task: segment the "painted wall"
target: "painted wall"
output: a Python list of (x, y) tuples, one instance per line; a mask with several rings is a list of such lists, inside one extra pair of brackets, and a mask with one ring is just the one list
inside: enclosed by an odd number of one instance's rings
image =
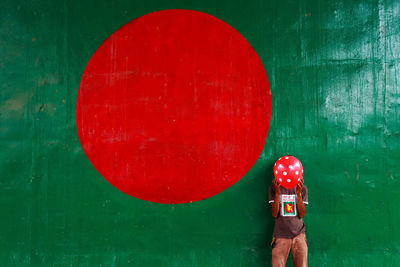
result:
[[(309, 190), (309, 203), (306, 218), (310, 266), (397, 266), (400, 261), (399, 195), (400, 128), (400, 1), (270, 1), (210, 1), (157, 0), (137, 1), (44, 0), (30, 1), (3, 0), (0, 4), (0, 205), (2, 212), (0, 223), (0, 262), (3, 266), (269, 266), (270, 254), (269, 243), (273, 225), (266, 202), (274, 161), (283, 154), (293, 154), (301, 160), (305, 169), (304, 177)], [(81, 75), (91, 56), (104, 39), (121, 26), (135, 18), (150, 12), (170, 8), (192, 9), (205, 12), (224, 20), (240, 32), (256, 50), (266, 69), (272, 93), (272, 119), (263, 154), (246, 176), (233, 186), (211, 198), (190, 204), (166, 205), (147, 202), (123, 194), (101, 178), (84, 155), (77, 136), (75, 121), (75, 103)]]

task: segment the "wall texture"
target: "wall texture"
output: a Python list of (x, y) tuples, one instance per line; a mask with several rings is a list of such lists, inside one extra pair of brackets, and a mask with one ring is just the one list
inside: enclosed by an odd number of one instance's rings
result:
[[(293, 154), (301, 160), (305, 169), (304, 178), (309, 190), (309, 203), (306, 218), (310, 266), (397, 266), (400, 261), (399, 195), (400, 181), (400, 6), (400, 1), (303, 1), (225, 0), (217, 1), (149, 0), (145, 1), (39, 0), (33, 1), (3, 0), (0, 4), (0, 205), (3, 215), (0, 221), (0, 266), (264, 266), (270, 263), (269, 243), (273, 225), (266, 202), (267, 188), (271, 182), (273, 162), (282, 154)], [(270, 129), (263, 153), (248, 174), (236, 184), (214, 197), (190, 204), (166, 205), (143, 201), (123, 194), (101, 178), (84, 155), (77, 136), (75, 121), (75, 103), (81, 75), (92, 54), (109, 35), (126, 23), (137, 17), (153, 11), (172, 8), (192, 9), (205, 12), (224, 20), (240, 32), (254, 48), (263, 62), (270, 84), (272, 96), (272, 112)]]

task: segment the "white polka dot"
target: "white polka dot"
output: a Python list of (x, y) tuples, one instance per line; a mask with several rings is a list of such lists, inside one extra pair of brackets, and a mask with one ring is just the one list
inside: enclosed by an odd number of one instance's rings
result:
[(295, 167), (300, 167), (300, 166), (299, 162), (296, 162), (295, 165)]
[(278, 174), (278, 171), (276, 169), (275, 174)]
[(276, 163), (273, 165), (276, 166)]
[(303, 174), (303, 169), (302, 172)]
[(296, 171), (295, 174), (298, 175), (298, 171)]
[(281, 157), (277, 160), (281, 160), (282, 157)]
[(287, 182), (290, 183), (291, 181), (291, 179), (287, 179)]
[(298, 180), (299, 182), (301, 178), (299, 176)]
[(287, 174), (288, 173), (284, 171), (283, 174), (284, 175), (286, 176)]
[(288, 157), (285, 157), (285, 159), (288, 159)]
[(282, 182), (282, 179), (280, 178), (277, 179), (281, 182)]
[(278, 166), (278, 168), (282, 168), (283, 167), (280, 163)]
[(289, 169), (292, 169), (294, 167), (291, 165), (289, 165)]

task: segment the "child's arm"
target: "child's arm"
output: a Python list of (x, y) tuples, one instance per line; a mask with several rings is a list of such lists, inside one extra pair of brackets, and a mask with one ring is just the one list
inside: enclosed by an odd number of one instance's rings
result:
[(300, 218), (303, 218), (305, 215), (306, 214), (306, 210), (305, 205), (303, 201), (301, 192), (303, 187), (304, 181), (304, 179), (302, 178), (296, 188), (297, 200), (296, 207), (297, 205), (298, 214)]
[(273, 181), (274, 189), (275, 189), (274, 200), (271, 204), (271, 215), (275, 218), (277, 218), (279, 211), (279, 204), (280, 190), (280, 186), (278, 182), (274, 179)]

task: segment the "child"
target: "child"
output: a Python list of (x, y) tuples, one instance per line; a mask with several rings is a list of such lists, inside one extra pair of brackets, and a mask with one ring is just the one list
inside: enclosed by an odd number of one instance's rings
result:
[(279, 185), (279, 183), (274, 179), (272, 184), (269, 188), (269, 202), (271, 205), (271, 214), (275, 219), (275, 223), (272, 242), (271, 241), (272, 253), (272, 265), (275, 267), (285, 266), (289, 251), (292, 255), (293, 261), (295, 267), (307, 267), (307, 254), (308, 246), (305, 234), (305, 226), (302, 219), (306, 214), (305, 204), (308, 204), (308, 195), (307, 188), (304, 184), (304, 179), (302, 178), (297, 186), (289, 190)]

